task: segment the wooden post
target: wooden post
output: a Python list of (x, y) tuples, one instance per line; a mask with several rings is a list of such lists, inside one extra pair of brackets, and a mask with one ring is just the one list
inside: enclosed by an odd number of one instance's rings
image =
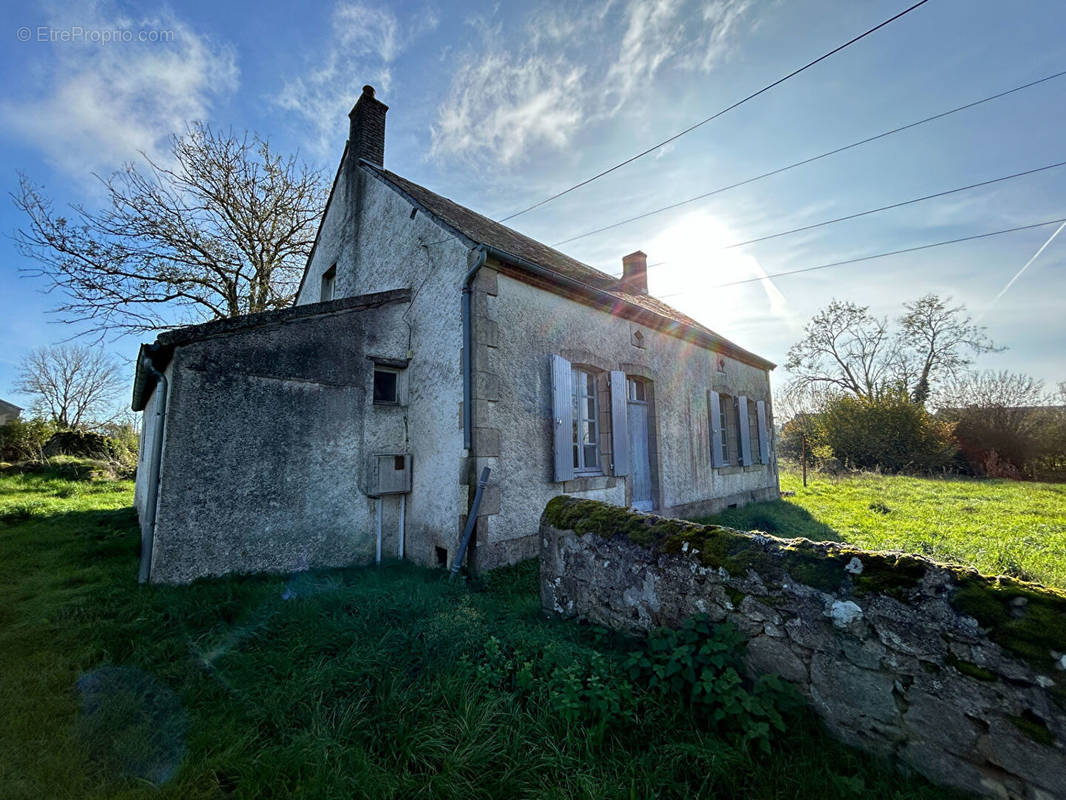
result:
[(806, 438), (805, 433), (801, 433), (801, 450), (802, 472), (803, 487), (807, 488), (807, 459)]

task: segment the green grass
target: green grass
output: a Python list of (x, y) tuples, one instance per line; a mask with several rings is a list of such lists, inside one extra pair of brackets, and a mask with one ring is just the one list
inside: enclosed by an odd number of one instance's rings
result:
[(483, 663), (490, 640), (508, 650), (552, 652), (565, 662), (620, 659), (625, 643), (598, 629), (544, 618), (539, 609), (535, 562), (493, 573), (477, 586), (449, 585), (441, 573), (403, 565), (311, 573), (287, 577), (258, 576), (205, 581), (186, 587), (143, 587), (136, 584), (137, 532), (131, 508), (131, 483), (0, 474), (0, 798), (354, 798), (646, 798), (650, 797), (793, 798), (940, 798), (946, 794), (916, 779), (900, 777), (875, 760), (830, 741), (808, 717), (796, 717), (768, 756), (714, 735), (680, 702), (643, 707), (639, 716), (600, 732), (563, 720), (538, 693), (476, 679), (472, 665)]
[(991, 575), (1004, 574), (1066, 589), (1066, 485), (956, 477), (934, 478), (865, 474), (832, 476), (811, 472), (805, 489), (796, 470), (782, 470), (781, 489), (796, 494), (780, 501), (754, 504), (710, 517), (706, 521), (748, 530), (760, 530), (784, 537), (802, 536), (816, 540), (835, 540), (874, 550), (901, 550), (926, 555), (936, 560), (967, 565)]

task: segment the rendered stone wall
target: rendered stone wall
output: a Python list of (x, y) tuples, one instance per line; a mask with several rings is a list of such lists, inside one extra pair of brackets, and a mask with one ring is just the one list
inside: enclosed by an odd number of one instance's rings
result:
[(642, 632), (658, 626), (675, 626), (698, 612), (735, 625), (749, 637), (747, 663), (754, 673), (776, 673), (795, 684), (834, 735), (847, 743), (891, 758), (941, 784), (992, 797), (1048, 800), (1066, 797), (1066, 593), (1007, 579), (996, 579), (908, 555), (867, 552), (832, 543), (790, 540), (638, 514), (591, 501), (560, 497), (549, 503), (540, 528), (542, 604), (547, 611), (586, 619), (623, 631)]

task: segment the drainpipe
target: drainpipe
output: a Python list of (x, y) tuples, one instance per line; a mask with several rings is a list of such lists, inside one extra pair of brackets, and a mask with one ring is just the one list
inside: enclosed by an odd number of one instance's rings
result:
[(472, 285), (478, 271), (486, 262), (487, 252), (485, 246), (480, 246), (476, 248), (478, 254), (476, 261), (466, 274), (463, 281), (461, 314), (462, 320), (463, 374), (463, 416), (464, 448), (468, 451), (472, 449), (473, 405), (472, 396), (472, 384), (473, 380), (472, 367), (473, 344), (472, 339), (472, 317), (471, 300), (473, 292)]
[(149, 472), (145, 510), (146, 519), (142, 534), (142, 545), (139, 572), (139, 583), (147, 583), (150, 577), (159, 486), (168, 388), (168, 381), (164, 374), (157, 369), (149, 356), (145, 355), (141, 362), (144, 369), (157, 379), (157, 392), (153, 444)]
[(449, 577), (449, 582), (451, 582), (460, 569), (476, 525), (477, 517), (483, 493), (488, 481), (490, 472), (490, 467), (484, 467), (479, 479), (472, 507), (469, 514), (459, 549), (454, 558)]

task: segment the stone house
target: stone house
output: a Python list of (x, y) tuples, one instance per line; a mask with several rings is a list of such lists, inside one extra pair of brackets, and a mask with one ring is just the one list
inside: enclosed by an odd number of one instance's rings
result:
[(175, 583), (232, 571), (289, 571), (398, 557), (445, 566), (453, 560), (481, 472), (489, 468), (469, 553), (473, 568), (487, 569), (536, 555), (539, 517), (549, 498), (564, 493), (671, 515), (697, 515), (778, 495), (768, 363), (648, 294), (645, 253), (626, 255), (621, 279), (601, 272), (384, 169), (386, 106), (366, 87), (350, 114), (349, 137), (294, 308), (171, 331), (141, 349), (132, 407), (147, 410), (136, 496), (143, 530), (142, 579)]
[(1, 399), (0, 400), (0, 426), (6, 423), (19, 418), (22, 408)]

